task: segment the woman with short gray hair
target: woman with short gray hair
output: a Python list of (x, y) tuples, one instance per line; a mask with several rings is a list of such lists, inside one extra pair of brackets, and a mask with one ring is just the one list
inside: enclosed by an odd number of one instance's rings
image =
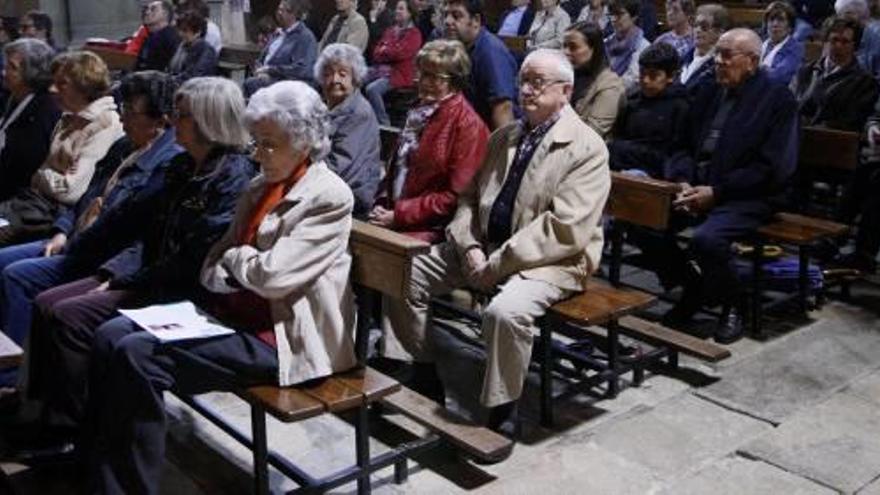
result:
[(0, 122), (0, 198), (0, 202), (11, 198), (16, 191), (29, 185), (31, 177), (48, 156), (52, 133), (61, 113), (56, 101), (48, 92), (52, 79), (50, 65), (54, 52), (50, 46), (36, 39), (20, 39), (4, 45), (4, 84), (10, 94)]
[(329, 167), (349, 185), (355, 197), (354, 217), (364, 217), (368, 214), (381, 178), (380, 139), (378, 122), (372, 108), (360, 91), (367, 69), (363, 55), (352, 45), (337, 43), (328, 45), (320, 55), (316, 64), (315, 78), (322, 91), (324, 101), (330, 109), (330, 118), (333, 128), (331, 135), (331, 148), (326, 160)]

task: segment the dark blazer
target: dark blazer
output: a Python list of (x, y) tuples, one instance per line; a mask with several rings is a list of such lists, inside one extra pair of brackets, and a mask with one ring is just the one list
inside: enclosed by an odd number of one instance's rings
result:
[(149, 70), (165, 71), (178, 46), (180, 43), (180, 39), (175, 27), (170, 25), (158, 31), (154, 32), (150, 32), (139, 52), (135, 67), (136, 71)]
[[(527, 36), (534, 19), (536, 13), (531, 3), (530, 3), (524, 12), (517, 30), (517, 36)], [(514, 9), (507, 9), (499, 18), (498, 24), (495, 30), (496, 34), (502, 27), (507, 16), (512, 13)]]
[[(29, 186), (32, 175), (44, 162), (48, 153), (53, 131), (60, 117), (61, 112), (54, 98), (46, 91), (39, 91), (34, 97), (21, 114), (6, 130), (6, 145), (0, 153), (0, 202), (10, 199), (18, 189)], [(15, 108), (10, 108), (10, 112)]]
[(768, 76), (771, 80), (784, 85), (789, 85), (794, 78), (802, 64), (804, 55), (804, 45), (791, 36), (785, 42), (776, 54), (770, 67), (765, 67)]
[(821, 58), (813, 63), (805, 66), (799, 71), (794, 87), (795, 94), (800, 105), (801, 114), (804, 125), (820, 125), (836, 129), (860, 132), (871, 113), (880, 92), (876, 80), (855, 62), (827, 76), (823, 76), (824, 58)]
[(331, 138), (332, 146), (329, 154), (326, 159), (328, 166), (348, 184), (355, 198), (354, 215), (359, 216), (366, 214), (372, 207), (373, 201), (381, 179), (383, 168), (380, 158), (380, 138), (378, 122), (370, 105), (359, 91), (355, 91), (344, 101), (330, 111), (330, 118), (334, 128)]
[[(690, 97), (694, 97), (706, 84), (714, 82), (715, 78), (715, 71), (714, 58), (710, 57), (688, 80), (684, 85), (687, 92)], [(692, 49), (682, 60), (682, 69), (693, 61), (695, 54), (695, 49)]]
[(313, 67), (317, 57), (317, 41), (311, 30), (301, 21), (293, 29), (285, 34), (281, 45), (273, 55), (271, 59), (266, 60), (271, 42), (267, 45), (260, 57), (260, 63), (268, 70), (268, 74), (275, 80), (292, 80), (311, 81), (313, 77)]
[[(777, 200), (788, 189), (797, 164), (798, 134), (797, 104), (789, 89), (770, 81), (764, 71), (759, 71), (738, 89), (737, 99), (726, 120), (708, 166), (708, 177), (704, 184), (713, 187), (717, 204), (738, 200)], [(666, 179), (678, 182), (697, 183), (697, 156), (724, 94), (723, 88), (713, 81), (699, 92), (691, 106), (684, 131), (676, 144), (676, 151), (666, 163)]]
[(110, 288), (136, 291), (152, 303), (198, 297), (202, 292), (199, 285), (199, 273), (205, 256), (210, 248), (228, 228), (238, 196), (255, 174), (255, 167), (247, 156), (227, 149), (220, 149), (215, 151), (198, 173), (194, 174), (194, 163), (188, 153), (180, 153), (172, 159), (162, 178), (151, 177), (146, 187), (122, 208), (118, 208), (101, 217), (93, 226), (82, 233), (70, 246), (68, 255), (87, 263), (98, 264), (136, 241), (143, 241), (142, 267), (132, 275), (111, 279)]
[(175, 82), (179, 85), (187, 80), (195, 77), (210, 76), (215, 75), (217, 71), (218, 55), (214, 48), (206, 42), (204, 38), (198, 38), (189, 45), (182, 43), (178, 47), (177, 51), (169, 64), (168, 71), (174, 78)]

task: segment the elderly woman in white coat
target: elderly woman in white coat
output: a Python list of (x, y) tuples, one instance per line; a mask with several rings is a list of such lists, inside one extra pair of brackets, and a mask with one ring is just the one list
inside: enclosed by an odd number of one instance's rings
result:
[(201, 277), (203, 286), (213, 293), (214, 302), (205, 308), (237, 332), (226, 336), (161, 345), (147, 333), (116, 327), (116, 334), (99, 332), (92, 355), (106, 362), (100, 399), (91, 409), (102, 411), (89, 421), (102, 432), (100, 447), (91, 454), (103, 493), (157, 493), (164, 452), (165, 422), (163, 391), (173, 388), (189, 393), (265, 384), (287, 386), (350, 369), (356, 364), (353, 341), (355, 319), (349, 275), (351, 261), (348, 246), (353, 198), (348, 186), (322, 161), (329, 148), (329, 111), (315, 90), (302, 82), (283, 81), (253, 94), (245, 118), (256, 145), (254, 156), (263, 170), (240, 197), (230, 228), (206, 258)]

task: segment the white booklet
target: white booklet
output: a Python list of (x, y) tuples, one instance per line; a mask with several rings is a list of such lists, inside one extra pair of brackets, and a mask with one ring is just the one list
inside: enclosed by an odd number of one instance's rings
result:
[(130, 310), (120, 310), (120, 313), (130, 319), (163, 342), (171, 342), (183, 340), (201, 339), (232, 334), (236, 331), (222, 325), (188, 300), (176, 303), (150, 306), (145, 308)]
[(10, 222), (4, 218), (0, 218), (0, 228), (2, 228), (10, 225)]

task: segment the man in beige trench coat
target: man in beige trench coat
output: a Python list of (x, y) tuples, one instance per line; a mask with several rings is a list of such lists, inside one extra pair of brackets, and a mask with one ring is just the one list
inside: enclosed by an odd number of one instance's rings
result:
[(388, 307), (393, 335), (386, 335), (385, 357), (428, 363), (433, 361), (426, 345), (429, 297), (466, 286), (493, 295), (483, 312), (482, 337), (487, 349), (487, 362), (480, 402), (491, 409), (488, 426), (497, 430), (509, 419), (521, 394), (531, 354), (535, 322), (550, 305), (585, 289), (590, 274), (598, 267), (603, 244), (601, 217), (610, 187), (607, 150), (602, 139), (578, 117), (569, 104), (573, 83), (573, 69), (560, 51), (539, 48), (526, 58), (519, 75), (520, 96), (524, 119), (501, 128), (492, 134), (484, 163), (470, 188), (462, 195), (454, 218), (447, 229), (447, 241), (414, 260), (411, 286), (406, 300)]

